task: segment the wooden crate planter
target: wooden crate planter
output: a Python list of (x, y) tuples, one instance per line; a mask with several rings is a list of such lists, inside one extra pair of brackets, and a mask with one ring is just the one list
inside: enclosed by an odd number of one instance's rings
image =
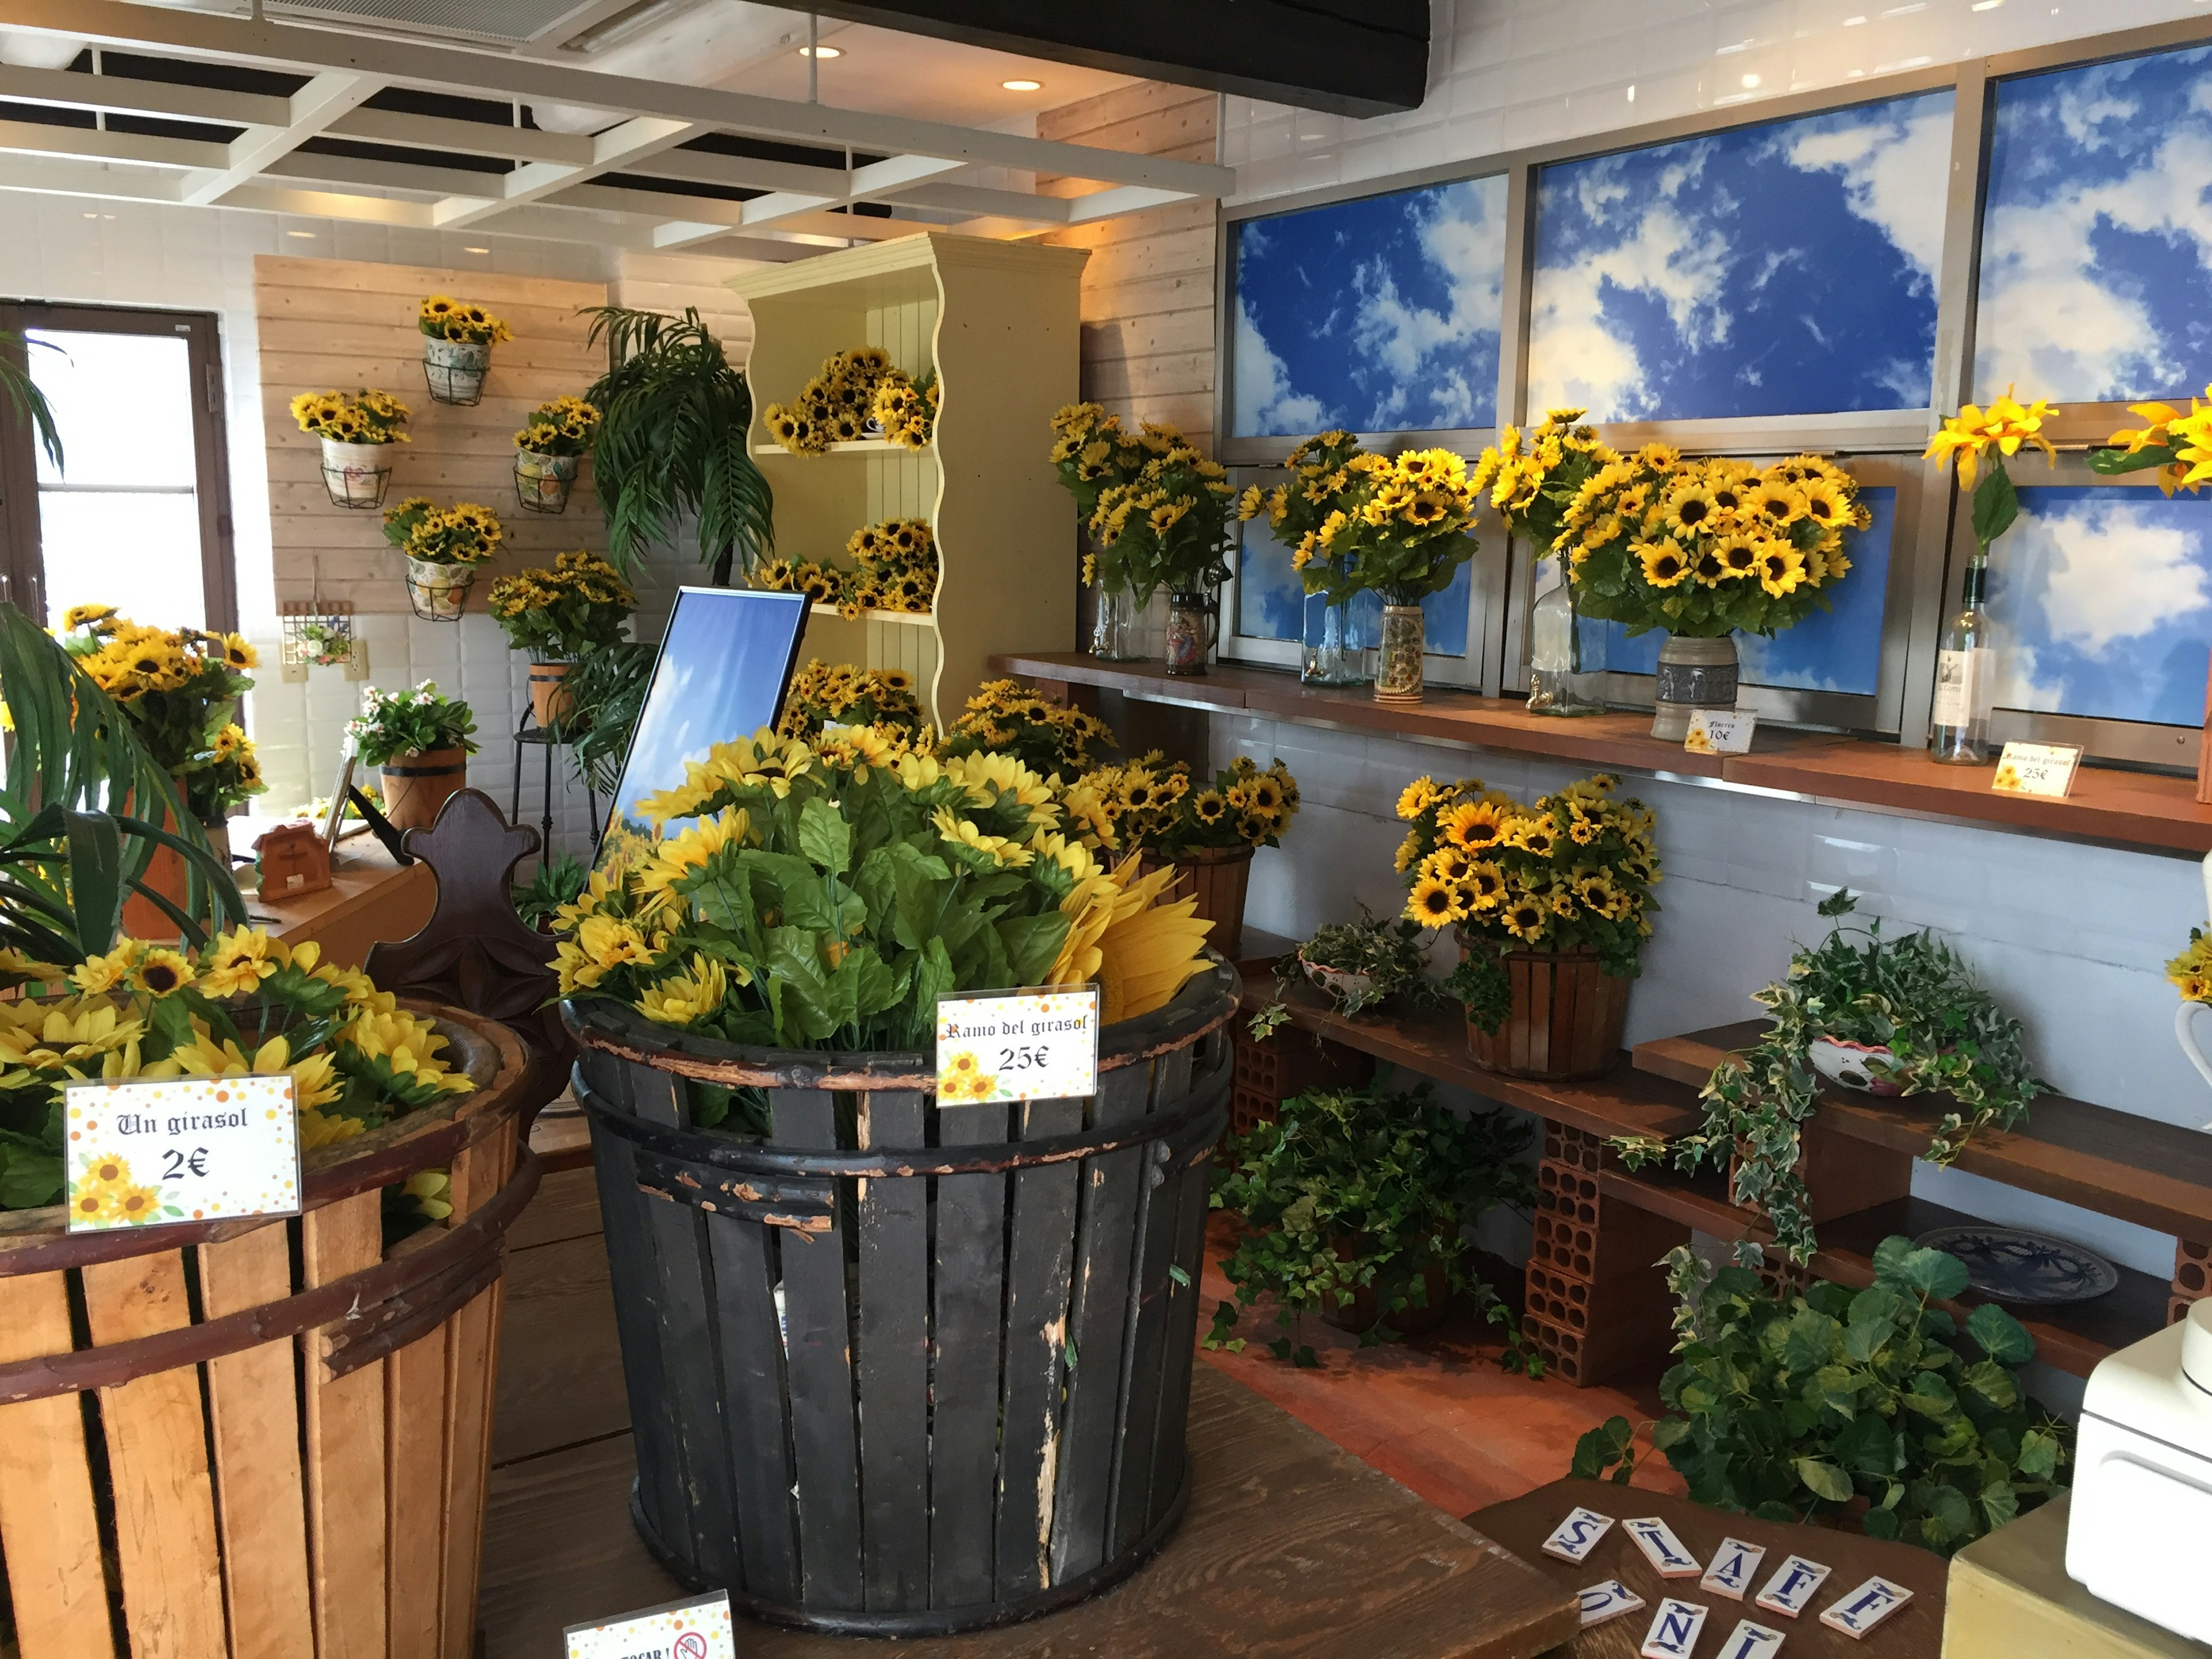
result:
[[(447, 1008), (409, 1004), (434, 1017), (478, 1091), (307, 1157), (305, 1214), (295, 1221), (184, 1224), (143, 1234), (66, 1235), (59, 1207), (0, 1218), (0, 1553), (21, 1659), (465, 1659), (474, 1651), (476, 1584), (489, 1446), (503, 1233), (537, 1188), (537, 1162), (519, 1147), (514, 1087), (526, 1065), (520, 1044), (503, 1027)], [(453, 1215), (384, 1253), (381, 1188), (441, 1165), (451, 1168)]]
[[(564, 1006), (580, 1050), (576, 1092), (590, 1118), (639, 1469), (631, 1509), (640, 1536), (672, 1574), (756, 1615), (829, 1631), (913, 1636), (1006, 1622), (1077, 1601), (1126, 1576), (1173, 1530), (1187, 1497), (1184, 1440), (1212, 1148), (1226, 1121), (1237, 975), (1218, 959), (1164, 1010), (1108, 1029), (1096, 1097), (939, 1110), (927, 1055), (753, 1050), (656, 1027), (610, 1001)], [(690, 1127), (696, 1083), (762, 1089), (774, 1132), (764, 1139)]]
[(1618, 1058), (1632, 981), (1603, 974), (1594, 951), (1577, 950), (1564, 951), (1514, 951), (1502, 957), (1511, 987), (1511, 1008), (1496, 1035), (1485, 1033), (1470, 1022), (1467, 1030), (1470, 1052), (1476, 1066), (1509, 1076), (1546, 1081), (1566, 1081), (1601, 1076), (1611, 1069)]

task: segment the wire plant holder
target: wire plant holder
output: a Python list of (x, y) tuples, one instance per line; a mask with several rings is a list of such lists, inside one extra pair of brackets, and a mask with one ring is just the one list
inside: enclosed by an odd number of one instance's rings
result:
[(426, 620), (459, 623), (463, 615), (467, 598), (477, 575), (472, 568), (438, 563), (410, 557), (407, 560), (406, 588), (414, 615)]
[(322, 441), (320, 470), (330, 499), (335, 506), (355, 510), (378, 510), (383, 506), (392, 475), (388, 445), (343, 443), (326, 439)]
[(565, 514), (580, 467), (581, 457), (544, 454), (527, 450), (517, 451), (513, 467), (518, 507), (522, 510), (547, 514)]
[(427, 338), (424, 343), (423, 368), (427, 388), (434, 401), (456, 405), (474, 405), (481, 401), (489, 369), (491, 345), (484, 343)]

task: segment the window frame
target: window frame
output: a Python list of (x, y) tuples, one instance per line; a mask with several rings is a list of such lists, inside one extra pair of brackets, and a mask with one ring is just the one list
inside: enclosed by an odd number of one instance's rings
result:
[[(212, 313), (15, 300), (0, 301), (0, 330), (21, 334), (34, 330), (185, 338), (192, 400), (194, 485), (206, 626), (214, 632), (234, 631), (239, 624), (234, 525), (229, 498), (226, 415), (218, 318)], [(10, 599), (35, 620), (45, 619), (46, 607), (35, 436), (28, 424), (5, 398), (0, 398), (0, 598)], [(9, 342), (3, 348), (20, 368), (27, 362), (28, 346)]]

